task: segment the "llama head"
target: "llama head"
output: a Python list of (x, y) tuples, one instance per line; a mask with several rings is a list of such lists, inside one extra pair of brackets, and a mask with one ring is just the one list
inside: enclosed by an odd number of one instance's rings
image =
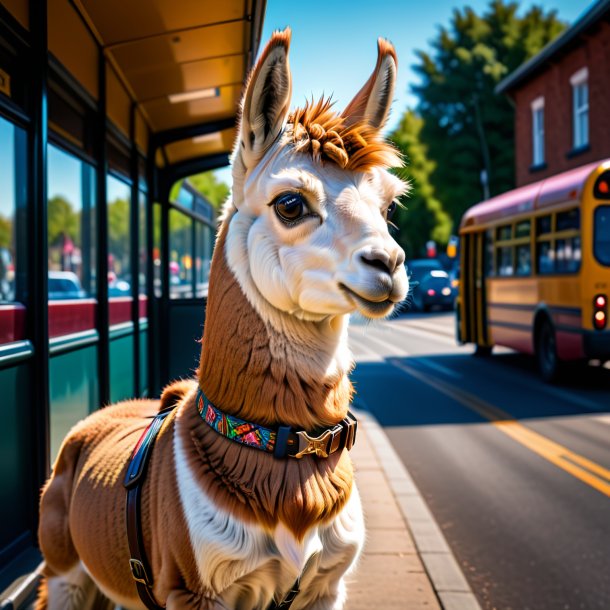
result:
[(342, 113), (335, 112), (329, 100), (321, 100), (290, 113), (291, 79), (288, 58), (290, 30), (275, 33), (263, 52), (248, 81), (242, 105), (242, 114), (233, 159), (233, 208), (227, 215), (228, 229), (226, 247), (227, 260), (246, 295), (262, 314), (269, 308), (314, 321), (358, 311), (370, 318), (386, 317), (406, 297), (408, 286), (403, 251), (389, 234), (388, 223), (397, 197), (405, 192), (407, 185), (387, 170), (401, 164), (400, 157), (392, 146), (385, 141), (380, 132), (389, 113), (397, 70), (395, 51), (389, 42), (379, 39), (378, 60), (373, 74)]

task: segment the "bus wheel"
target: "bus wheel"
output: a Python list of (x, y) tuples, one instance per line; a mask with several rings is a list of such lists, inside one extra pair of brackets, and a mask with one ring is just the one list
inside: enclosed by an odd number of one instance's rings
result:
[(549, 320), (545, 319), (541, 324), (536, 337), (536, 356), (539, 370), (542, 377), (545, 381), (550, 382), (556, 381), (559, 375), (561, 364), (557, 354), (556, 338), (554, 328)]
[(493, 346), (486, 346), (477, 344), (475, 348), (474, 356), (479, 357), (487, 357), (491, 356), (492, 352)]

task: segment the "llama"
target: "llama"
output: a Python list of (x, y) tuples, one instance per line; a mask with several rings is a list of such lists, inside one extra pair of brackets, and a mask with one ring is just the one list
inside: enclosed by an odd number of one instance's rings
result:
[[(390, 109), (397, 68), (394, 47), (380, 38), (377, 63), (372, 76), (340, 115), (323, 99), (290, 113), (291, 79), (288, 58), (290, 30), (274, 33), (247, 82), (234, 154), (232, 198), (225, 207), (212, 261), (206, 320), (197, 379), (178, 382), (165, 389), (160, 401), (132, 400), (102, 409), (76, 425), (65, 439), (41, 500), (39, 540), (46, 561), (37, 610), (82, 610), (111, 608), (115, 603), (132, 610), (144, 608), (130, 571), (130, 554), (126, 536), (124, 479), (129, 458), (148, 421), (164, 407), (176, 405), (163, 422), (155, 443), (142, 491), (141, 528), (156, 603), (170, 610), (259, 610), (280, 606), (298, 576), (300, 588), (291, 609), (340, 610), (346, 599), (345, 575), (353, 568), (364, 542), (363, 516), (347, 446), (334, 452), (315, 435), (346, 420), (353, 390), (348, 375), (353, 365), (347, 342), (348, 316), (356, 310), (372, 319), (387, 316), (406, 295), (408, 286), (403, 251), (389, 235), (387, 221), (406, 185), (386, 169), (400, 165), (400, 158), (380, 133)], [(291, 429), (311, 432), (297, 457), (278, 457), (227, 438), (206, 417), (231, 416), (275, 430)]]

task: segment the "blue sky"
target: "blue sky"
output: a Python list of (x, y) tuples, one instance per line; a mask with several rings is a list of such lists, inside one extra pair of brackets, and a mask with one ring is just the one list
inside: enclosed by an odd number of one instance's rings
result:
[[(293, 106), (300, 105), (312, 94), (316, 99), (322, 94), (332, 94), (339, 108), (344, 107), (369, 77), (376, 62), (376, 41), (379, 36), (387, 37), (396, 47), (399, 64), (397, 83), (391, 115), (387, 127), (388, 131), (396, 126), (404, 109), (415, 106), (417, 100), (410, 92), (410, 86), (417, 80), (411, 66), (416, 62), (415, 50), (429, 50), (429, 41), (434, 38), (439, 25), (448, 25), (453, 9), (468, 5), (481, 14), (489, 4), (489, 0), (356, 0), (348, 1), (326, 0), (310, 0), (303, 2), (280, 0), (268, 0), (261, 45), (261, 49), (274, 30), (290, 26), (292, 30), (290, 61), (293, 78)], [(571, 24), (592, 4), (591, 0), (530, 0), (520, 2), (520, 11), (524, 12), (535, 4), (547, 10), (556, 9), (560, 18)], [(230, 173), (226, 168), (218, 172), (219, 178), (230, 183)]]

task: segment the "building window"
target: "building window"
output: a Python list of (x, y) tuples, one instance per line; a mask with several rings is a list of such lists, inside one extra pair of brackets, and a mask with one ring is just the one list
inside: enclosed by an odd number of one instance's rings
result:
[(533, 145), (532, 154), (533, 159), (532, 163), (534, 167), (542, 165), (545, 161), (544, 140), (544, 97), (539, 97), (531, 103), (532, 115), (532, 141)]
[(588, 68), (583, 68), (573, 75), (570, 80), (572, 87), (573, 111), (573, 149), (583, 148), (589, 144), (589, 105), (588, 82)]

